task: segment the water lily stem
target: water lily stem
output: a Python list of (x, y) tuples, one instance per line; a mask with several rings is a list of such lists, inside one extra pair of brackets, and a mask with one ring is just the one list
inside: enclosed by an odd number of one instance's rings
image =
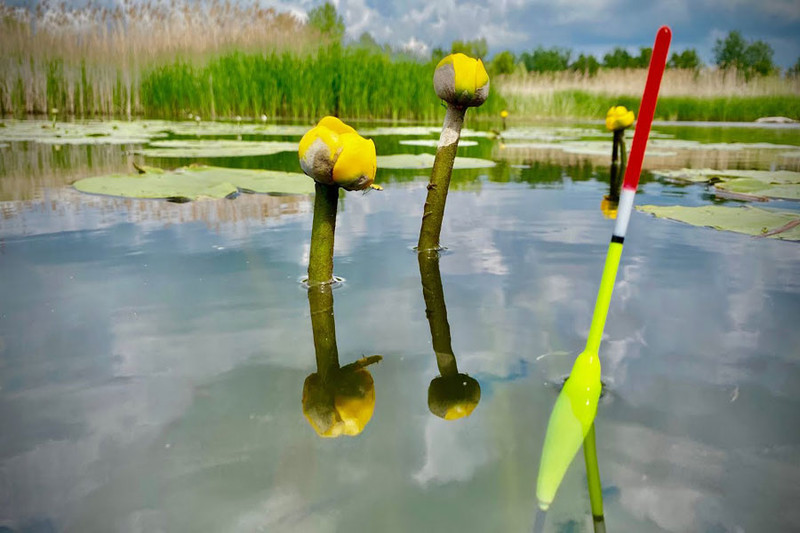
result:
[(429, 324), (432, 340), (432, 345), (436, 355), (437, 365), (442, 376), (454, 376), (458, 374), (458, 369), (451, 343), (451, 336), (439, 266), (439, 258), (436, 250), (418, 253), (418, 258), (424, 298), (426, 306), (426, 314)]
[(467, 107), (460, 107), (448, 104), (446, 114), (432, 171), (427, 194), (418, 244), (418, 251), (439, 250), (440, 246), (439, 242), (446, 200), (454, 162)]
[(602, 489), (597, 458), (595, 430), (595, 426), (593, 422), (584, 440), (583, 447), (587, 473), (587, 481), (593, 518), (596, 525), (595, 529), (597, 530), (597, 524), (604, 521), (603, 503), (602, 496)]
[(319, 284), (330, 284), (333, 279), (333, 260), (334, 238), (338, 201), (339, 187), (334, 185), (324, 185), (316, 183), (315, 188), (316, 192), (315, 196), (314, 209), (308, 272), (308, 284), (312, 286)]
[(338, 351), (336, 339), (332, 289), (331, 284), (317, 284), (308, 288), (308, 297), (311, 316), (312, 329), (316, 355), (317, 372), (324, 383), (328, 382), (339, 368)]

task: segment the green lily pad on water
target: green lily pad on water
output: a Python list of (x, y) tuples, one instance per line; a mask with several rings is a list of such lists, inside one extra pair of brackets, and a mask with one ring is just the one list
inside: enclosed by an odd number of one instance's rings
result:
[(281, 152), (290, 152), (298, 150), (298, 144), (293, 142), (267, 142), (224, 140), (169, 140), (153, 142), (148, 147), (135, 152), (148, 157), (175, 158), (204, 158), (249, 156), (270, 155)]
[(190, 136), (251, 135), (274, 136), (302, 136), (313, 126), (291, 125), (278, 125), (272, 124), (266, 125), (261, 123), (245, 122), (238, 123), (234, 122), (201, 122), (185, 121), (187, 122), (170, 123), (166, 129), (175, 135)]
[[(416, 140), (403, 140), (399, 141), (399, 144), (406, 145), (417, 146), (434, 147), (434, 148), (438, 147), (439, 139), (418, 139)], [(475, 146), (479, 144), (475, 141), (461, 139), (459, 142), (459, 147)]]
[(74, 183), (75, 189), (88, 193), (135, 198), (185, 198), (193, 200), (204, 198), (224, 198), (242, 189), (258, 193), (290, 195), (306, 195), (314, 193), (314, 181), (302, 174), (263, 170), (235, 169), (200, 166), (190, 166), (168, 171), (143, 167), (144, 173), (123, 175), (118, 174), (82, 179)]
[(748, 206), (734, 207), (711, 205), (697, 207), (644, 205), (636, 207), (639, 211), (652, 214), (659, 218), (664, 218), (702, 227), (708, 227), (719, 230), (786, 240), (800, 241), (800, 213), (792, 211), (780, 210), (768, 210)]
[[(401, 154), (378, 156), (377, 161), (378, 168), (394, 169), (428, 169), (433, 167), (435, 156), (432, 154)], [(456, 157), (454, 163), (453, 169), (466, 169), (489, 168), (493, 167), (497, 164), (492, 161), (484, 159), (464, 157)]]
[(46, 144), (80, 145), (91, 144), (146, 144), (154, 138), (166, 136), (165, 127), (168, 122), (160, 121), (137, 121), (133, 122), (117, 121), (55, 122), (38, 120), (9, 121), (4, 128), (0, 128), (0, 141), (6, 142), (11, 141), (20, 142), (25, 141)]
[(767, 198), (800, 200), (800, 172), (788, 171), (727, 170), (701, 169), (683, 169), (679, 170), (656, 170), (652, 171), (655, 175), (674, 180), (695, 183), (700, 183), (715, 179), (714, 188), (725, 193), (732, 193), (740, 195), (742, 199), (762, 199)]

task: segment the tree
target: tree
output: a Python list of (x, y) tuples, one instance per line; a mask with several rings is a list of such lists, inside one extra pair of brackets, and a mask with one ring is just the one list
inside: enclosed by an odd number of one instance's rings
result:
[(668, 68), (680, 69), (684, 69), (697, 71), (703, 65), (695, 49), (687, 49), (680, 53), (674, 52), (670, 58), (668, 64)]
[(445, 49), (440, 47), (436, 47), (432, 49), (431, 56), (431, 62), (438, 64), (442, 59), (448, 55)]
[(761, 75), (766, 75), (772, 73), (776, 68), (773, 62), (773, 50), (771, 46), (762, 40), (758, 40), (751, 43), (745, 51), (745, 63), (749, 73), (753, 73)]
[(343, 19), (338, 14), (334, 5), (328, 2), (324, 4), (312, 9), (308, 13), (308, 24), (312, 27), (318, 29), (321, 34), (328, 37), (335, 42), (341, 42), (345, 33), (345, 27)]
[(578, 58), (570, 66), (571, 71), (581, 72), (590, 76), (594, 76), (597, 72), (600, 65), (597, 59), (591, 54), (588, 55), (580, 54)]
[(722, 69), (734, 68), (743, 73), (748, 77), (754, 74), (765, 75), (775, 71), (775, 66), (773, 62), (773, 48), (764, 41), (759, 40), (749, 43), (744, 39), (739, 31), (731, 31), (725, 39), (717, 39), (713, 51), (715, 58), (715, 63)]
[(716, 65), (723, 69), (735, 68), (744, 71), (745, 70), (745, 51), (747, 47), (747, 43), (739, 31), (734, 31), (729, 32), (725, 39), (717, 39), (713, 51)]
[(634, 68), (636, 65), (636, 61), (625, 48), (615, 47), (612, 52), (604, 55), (603, 60), (603, 66), (607, 68), (623, 68), (621, 69)]
[(519, 57), (529, 72), (550, 72), (566, 70), (569, 65), (569, 61), (571, 54), (571, 50), (557, 47), (546, 49), (540, 45), (531, 53), (525, 52)]
[(456, 40), (451, 43), (451, 53), (462, 53), (470, 57), (478, 59), (482, 59), (488, 55), (488, 45), (485, 38), (468, 41), (464, 41)]
[(800, 76), (800, 57), (799, 57), (794, 65), (787, 70), (787, 73), (786, 71), (787, 76)]
[(505, 50), (495, 55), (491, 61), (490, 68), (492, 74), (511, 74), (515, 69), (515, 58), (513, 53), (507, 50)]
[(634, 59), (634, 63), (637, 68), (648, 68), (652, 54), (652, 47), (640, 47), (639, 56)]

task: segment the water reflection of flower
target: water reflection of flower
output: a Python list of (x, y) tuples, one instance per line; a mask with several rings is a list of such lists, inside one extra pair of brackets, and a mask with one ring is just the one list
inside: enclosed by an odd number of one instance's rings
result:
[(437, 252), (421, 252), (418, 256), (424, 298), (426, 305), (426, 315), (428, 319), (438, 367), (441, 375), (431, 381), (428, 391), (428, 405), (431, 412), (437, 416), (446, 420), (453, 420), (468, 417), (479, 403), (481, 395), (481, 390), (479, 382), (466, 374), (459, 373), (451, 344), (451, 338), (439, 267), (439, 258)]
[(306, 378), (303, 388), (302, 401), (303, 412), (308, 422), (320, 437), (333, 438), (343, 435), (356, 436), (362, 432), (372, 417), (375, 404), (375, 392), (373, 379), (366, 367), (383, 359), (378, 355), (364, 357), (343, 367), (339, 367), (338, 352), (336, 343), (332, 288), (329, 284), (309, 286), (308, 294), (316, 355), (317, 371)]

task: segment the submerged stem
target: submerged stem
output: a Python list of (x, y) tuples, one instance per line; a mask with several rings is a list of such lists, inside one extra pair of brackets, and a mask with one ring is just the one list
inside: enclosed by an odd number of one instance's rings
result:
[(602, 489), (598, 464), (596, 447), (595, 426), (593, 422), (584, 440), (583, 448), (586, 466), (588, 487), (593, 518), (594, 523), (603, 522), (604, 518), (602, 494)]
[(333, 260), (334, 238), (339, 190), (339, 186), (316, 183), (315, 188), (316, 192), (315, 197), (311, 242), (308, 271), (308, 284), (311, 285), (332, 283), (333, 277)]
[(466, 108), (448, 104), (447, 110), (432, 171), (427, 194), (418, 244), (418, 251), (436, 250), (440, 247), (439, 242), (446, 200), (453, 167), (464, 119)]

